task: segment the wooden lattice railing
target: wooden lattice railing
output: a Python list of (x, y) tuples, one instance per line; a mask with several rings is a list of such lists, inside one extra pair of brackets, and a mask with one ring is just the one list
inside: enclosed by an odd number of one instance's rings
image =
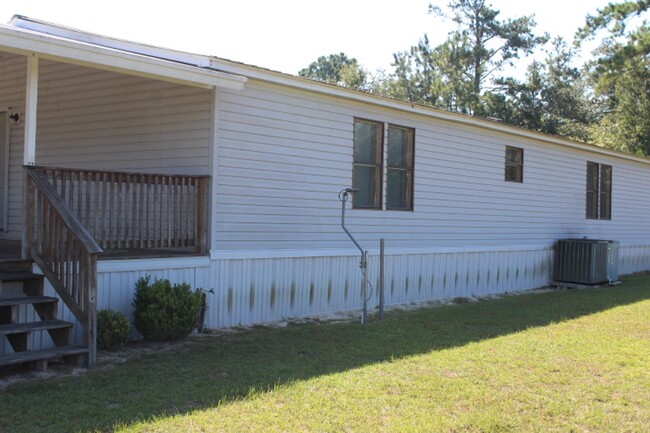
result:
[(26, 200), (25, 204), (26, 238), (31, 257), (41, 270), (59, 296), (84, 328), (84, 345), (89, 349), (88, 366), (95, 366), (96, 360), (97, 274), (97, 256), (102, 250), (87, 230), (80, 223), (42, 171), (26, 167)]
[(55, 168), (37, 168), (42, 171), (76, 217), (103, 249), (110, 250), (128, 250), (160, 248), (190, 248), (201, 254), (205, 254), (207, 250), (207, 217), (209, 176), (150, 174)]

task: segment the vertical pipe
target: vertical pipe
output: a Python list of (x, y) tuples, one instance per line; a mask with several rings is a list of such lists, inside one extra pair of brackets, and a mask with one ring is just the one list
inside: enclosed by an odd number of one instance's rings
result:
[(384, 306), (385, 302), (384, 293), (384, 274), (385, 270), (384, 266), (385, 262), (385, 239), (381, 238), (380, 241), (380, 245), (379, 282), (379, 289), (378, 287), (379, 295), (379, 319), (382, 320), (384, 319)]
[(367, 291), (368, 283), (367, 262), (368, 252), (364, 251), (362, 259), (361, 267), (363, 271), (363, 284), (362, 288), (363, 298), (363, 311), (362, 315), (361, 324), (367, 324), (367, 306), (368, 298), (367, 294), (368, 290)]

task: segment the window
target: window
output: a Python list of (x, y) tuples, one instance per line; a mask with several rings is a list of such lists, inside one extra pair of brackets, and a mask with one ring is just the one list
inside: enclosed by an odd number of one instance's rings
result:
[[(354, 128), (353, 173), (353, 187), (358, 190), (353, 199), (353, 207), (360, 209), (383, 209), (385, 197), (385, 210), (413, 210), (414, 148), (414, 129), (393, 125), (387, 125), (387, 141), (386, 152), (384, 152), (384, 123), (360, 119), (355, 119)], [(382, 195), (385, 181), (386, 196)]]
[(509, 146), (506, 146), (505, 159), (505, 181), (518, 182), (523, 182), (523, 149)]
[(413, 129), (389, 125), (388, 130), (387, 169), (387, 185), (386, 210), (413, 210), (413, 184), (414, 146), (414, 131)]
[(590, 162), (587, 162), (586, 202), (586, 218), (591, 219), (611, 220), (612, 173), (612, 166)]
[(383, 149), (383, 123), (361, 120), (355, 120), (354, 128), (353, 175), (353, 187), (359, 191), (354, 195), (353, 204), (353, 208), (382, 209), (381, 196)]

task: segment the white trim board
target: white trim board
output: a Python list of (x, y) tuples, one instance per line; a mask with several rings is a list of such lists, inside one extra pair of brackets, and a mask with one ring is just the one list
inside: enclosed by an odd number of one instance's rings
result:
[(89, 32), (19, 15), (14, 15), (9, 23), (12, 26), (34, 31), (72, 40), (119, 50), (172, 61), (199, 67), (208, 67), (211, 63), (209, 57), (201, 55), (187, 53), (179, 51), (100, 35)]
[(74, 64), (176, 83), (186, 85), (204, 88), (220, 87), (241, 91), (247, 78), (223, 72), (219, 72), (166, 60), (72, 40), (0, 24), (0, 50), (28, 56), (35, 56), (51, 60)]
[[(210, 250), (210, 260), (235, 260), (258, 259), (299, 258), (342, 257), (347, 257), (360, 256), (360, 252), (355, 249), (320, 249), (316, 250), (235, 250), (231, 251), (219, 250)], [(502, 252), (532, 251), (541, 250), (553, 250), (553, 245), (511, 245), (507, 246), (447, 247), (413, 248), (388, 248), (384, 251), (387, 256), (400, 255), (454, 254), (457, 253)], [(379, 255), (379, 247), (370, 247), (366, 249), (370, 255)]]
[(210, 258), (205, 256), (199, 257), (181, 257), (159, 258), (140, 259), (108, 260), (99, 260), (97, 263), (97, 272), (101, 273), (135, 271), (149, 271), (163, 269), (176, 269), (209, 267), (210, 263)]

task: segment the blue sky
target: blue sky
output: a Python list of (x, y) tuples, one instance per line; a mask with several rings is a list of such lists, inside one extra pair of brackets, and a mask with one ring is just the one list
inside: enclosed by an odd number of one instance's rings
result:
[[(109, 36), (202, 54), (213, 55), (293, 74), (321, 55), (342, 52), (356, 58), (371, 71), (380, 68), (388, 69), (394, 52), (407, 49), (427, 32), (433, 45), (443, 41), (452, 25), (426, 13), (430, 0), (383, 1), (379, 0), (329, 0), (325, 2), (314, 2), (310, 0), (229, 0), (188, 0), (177, 2), (139, 0), (98, 2), (89, 0), (0, 0), (0, 21), (6, 23), (16, 13)], [(584, 23), (585, 15), (605, 6), (608, 0), (488, 0), (505, 18), (535, 13), (539, 31), (571, 39), (576, 29)]]

